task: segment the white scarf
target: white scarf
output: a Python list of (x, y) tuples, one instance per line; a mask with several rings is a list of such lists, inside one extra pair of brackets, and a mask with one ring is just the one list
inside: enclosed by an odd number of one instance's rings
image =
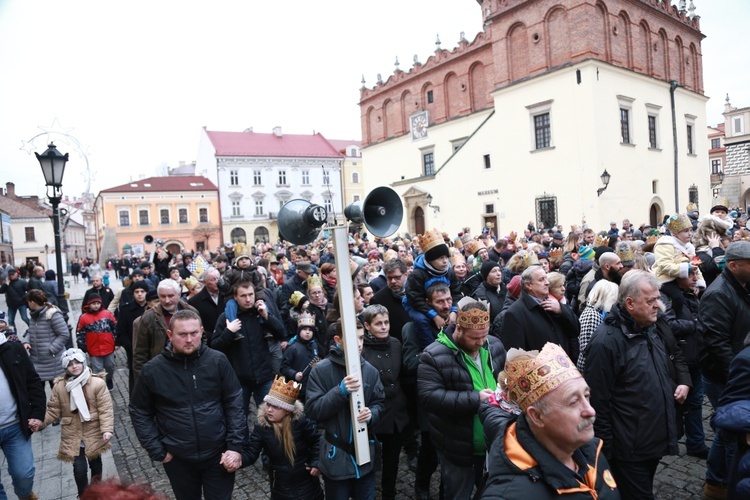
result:
[(88, 381), (91, 375), (91, 371), (86, 366), (78, 377), (69, 379), (66, 383), (66, 391), (70, 393), (70, 410), (72, 412), (78, 409), (80, 418), (82, 422), (91, 420), (89, 409), (83, 391), (83, 387)]
[(0, 332), (0, 345), (4, 344), (7, 340), (7, 338), (4, 331), (2, 332)]

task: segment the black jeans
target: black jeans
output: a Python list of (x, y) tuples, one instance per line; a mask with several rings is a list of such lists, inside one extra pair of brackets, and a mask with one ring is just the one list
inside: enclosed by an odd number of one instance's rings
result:
[[(418, 457), (417, 470), (415, 476), (415, 488), (423, 492), (429, 492), (430, 488), (431, 478), (433, 474), (437, 469), (439, 463), (436, 451), (431, 441), (429, 432), (423, 431), (421, 434), (421, 444)], [(440, 485), (441, 499), (443, 499), (442, 480)]]
[(382, 488), (382, 500), (393, 500), (396, 496), (396, 485), (401, 449), (406, 435), (394, 429), (394, 433), (390, 434), (377, 434), (377, 438), (382, 444), (382, 476), (381, 480)]
[(93, 459), (87, 459), (85, 452), (85, 448), (81, 446), (79, 456), (74, 460), (73, 467), (74, 476), (77, 487), (79, 497), (88, 485), (88, 470), (91, 469), (92, 482), (95, 481), (101, 480), (103, 467), (101, 456)]
[(234, 484), (235, 474), (227, 472), (223, 466), (219, 464), (221, 456), (217, 455), (209, 459), (198, 462), (190, 462), (174, 457), (167, 463), (163, 464), (166, 473), (170, 481), (171, 486), (177, 500), (190, 500), (201, 499), (201, 493), (206, 500), (231, 500)]
[(635, 462), (620, 461), (613, 458), (610, 462), (612, 473), (619, 489), (622, 500), (632, 499), (637, 500), (654, 499), (653, 490), (653, 482), (657, 467), (659, 463), (659, 459), (654, 459)]

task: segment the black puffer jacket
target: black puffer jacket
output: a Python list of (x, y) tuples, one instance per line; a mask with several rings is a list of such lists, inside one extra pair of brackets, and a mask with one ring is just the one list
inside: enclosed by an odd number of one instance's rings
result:
[(569, 499), (591, 499), (612, 500), (621, 498), (606, 459), (601, 453), (602, 441), (596, 438), (577, 449), (572, 456), (582, 472), (588, 470), (584, 483), (579, 482), (574, 473), (543, 447), (533, 434), (524, 416), (514, 416), (495, 406), (483, 402), (478, 412), (485, 429), (486, 442), (491, 443), (487, 457), (488, 478), (482, 495), (482, 499), (518, 499), (539, 500), (564, 498)]
[(289, 460), (280, 441), (276, 436), (272, 424), (267, 420), (265, 403), (259, 408), (257, 422), (249, 439), (242, 452), (242, 466), (246, 467), (256, 462), (262, 450), (265, 454), (264, 463), (270, 467), (271, 495), (272, 500), (323, 500), (323, 494), (319, 478), (311, 476), (306, 467), (317, 468), (319, 459), (319, 438), (315, 422), (303, 414), (303, 404), (297, 402), (291, 415), (292, 423), (291, 428), (295, 451), (293, 465)]
[(663, 317), (658, 318), (656, 324), (644, 329), (639, 328), (631, 316), (614, 305), (586, 348), (586, 360), (584, 376), (591, 389), (591, 404), (596, 411), (595, 433), (604, 443), (604, 452), (607, 457), (627, 461), (650, 460), (678, 452), (674, 389), (679, 385), (692, 386), (686, 363), (672, 333)]
[(729, 269), (725, 268), (722, 273), (703, 294), (700, 303), (699, 324), (704, 342), (704, 349), (701, 361), (704, 376), (717, 383), (725, 384), (730, 363), (736, 354), (743, 350), (745, 337), (750, 329), (750, 291), (740, 284)]
[[(445, 455), (454, 465), (471, 465), (474, 454), (473, 438), (474, 420), (480, 404), (479, 392), (475, 390), (471, 375), (460, 353), (439, 342), (434, 342), (423, 351), (418, 368), (418, 390), (419, 402), (429, 415), (430, 435), (437, 450)], [(485, 347), (489, 348), (490, 367), (495, 378), (504, 367), (506, 352), (501, 341), (489, 335)], [(453, 332), (449, 326), (444, 333), (452, 339)]]
[(0, 293), (6, 294), (6, 302), (8, 306), (17, 308), (26, 304), (24, 301), (24, 297), (27, 291), (30, 289), (27, 281), (21, 278), (16, 278), (18, 279), (12, 280), (8, 283), (3, 283), (0, 287)]
[(691, 290), (681, 290), (674, 280), (663, 284), (660, 289), (662, 300), (666, 307), (665, 318), (673, 333), (689, 367), (695, 367), (699, 365), (702, 348), (702, 338), (698, 330), (699, 299)]
[(167, 453), (186, 461), (198, 461), (218, 458), (226, 449), (241, 452), (248, 431), (242, 406), (243, 400), (241, 386), (226, 356), (201, 344), (199, 350), (188, 356), (176, 354), (167, 347), (161, 354), (144, 365), (137, 380), (131, 397), (129, 409), (132, 422), (140, 443), (154, 461), (163, 461)]

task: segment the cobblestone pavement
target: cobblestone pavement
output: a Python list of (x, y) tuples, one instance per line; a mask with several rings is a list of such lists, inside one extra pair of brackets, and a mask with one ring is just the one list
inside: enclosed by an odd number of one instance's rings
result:
[[(118, 351), (116, 357), (115, 389), (112, 393), (116, 411), (115, 434), (112, 452), (105, 455), (105, 477), (119, 476), (122, 481), (150, 484), (155, 490), (172, 498), (168, 480), (160, 464), (152, 462), (140, 446), (133, 430), (127, 409), (129, 399), (127, 389), (127, 375), (124, 352)], [(59, 427), (51, 427), (33, 437), (38, 482), (41, 500), (51, 500), (76, 498), (71, 465), (57, 461), (56, 455), (59, 444)], [(655, 493), (656, 499), (688, 499), (703, 498), (702, 491), (705, 472), (705, 461), (686, 455), (683, 439), (680, 444), (680, 455), (665, 457), (657, 470)], [(267, 477), (261, 468), (259, 460), (255, 465), (238, 471), (233, 499), (270, 499)], [(408, 470), (406, 457), (402, 454), (397, 488), (399, 500), (412, 499), (414, 474)], [(79, 313), (80, 303), (74, 301), (84, 295), (86, 285), (72, 285), (71, 292), (72, 306), (71, 323), (75, 324)], [(713, 434), (708, 424), (710, 406), (706, 400), (704, 407), (704, 426), (709, 446)], [(12, 492), (4, 456), (0, 465), (3, 484), (8, 492)], [(434, 474), (432, 485), (432, 498), (438, 498), (437, 491), (438, 474)], [(4, 295), (0, 295), (0, 309), (5, 310)], [(121, 287), (114, 279), (111, 287), (116, 290)], [(379, 487), (375, 498), (380, 498)], [(252, 414), (249, 422), (255, 421)]]

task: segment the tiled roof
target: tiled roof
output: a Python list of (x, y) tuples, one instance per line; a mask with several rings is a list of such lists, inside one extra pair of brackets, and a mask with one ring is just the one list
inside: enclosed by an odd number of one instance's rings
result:
[(338, 151), (346, 155), (346, 148), (350, 146), (355, 146), (361, 148), (361, 140), (346, 140), (328, 139), (328, 142)]
[(142, 179), (118, 186), (102, 190), (101, 193), (153, 192), (174, 191), (195, 191), (218, 190), (211, 180), (201, 176), (166, 176), (162, 177), (153, 177)]
[(283, 134), (279, 136), (272, 134), (256, 133), (248, 131), (242, 132), (221, 132), (205, 130), (216, 152), (216, 156), (284, 157), (327, 158), (336, 158), (342, 155), (319, 133), (311, 135), (289, 134)]
[(28, 218), (45, 218), (51, 216), (51, 210), (45, 208), (40, 206), (38, 209), (33, 208), (5, 196), (0, 196), (0, 208), (10, 215), (11, 219)]

